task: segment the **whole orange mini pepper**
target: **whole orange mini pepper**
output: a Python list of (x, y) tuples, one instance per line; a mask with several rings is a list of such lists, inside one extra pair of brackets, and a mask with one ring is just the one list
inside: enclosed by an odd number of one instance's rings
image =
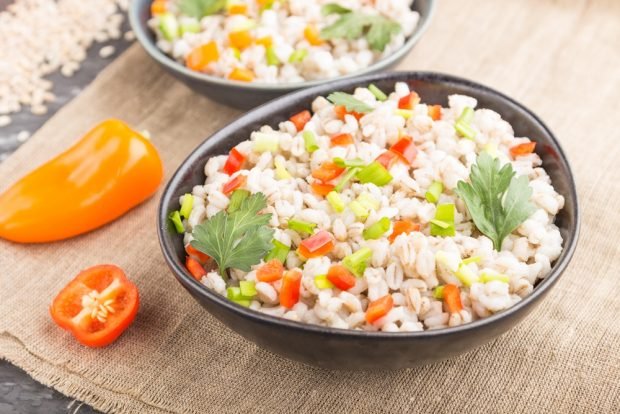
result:
[(66, 239), (95, 229), (119, 217), (154, 194), (163, 179), (163, 166), (157, 151), (151, 142), (119, 120), (106, 120), (95, 127), (68, 150), (26, 175), (0, 196), (0, 237), (19, 243), (40, 243)]

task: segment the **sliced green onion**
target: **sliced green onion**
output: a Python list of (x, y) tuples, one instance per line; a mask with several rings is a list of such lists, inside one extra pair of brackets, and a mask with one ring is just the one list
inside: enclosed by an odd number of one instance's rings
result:
[(469, 107), (465, 107), (459, 117), (458, 117), (456, 122), (462, 122), (468, 124), (472, 123), (471, 122), (474, 118), (474, 112), (473, 108)]
[(280, 60), (277, 56), (273, 47), (267, 47), (265, 52), (266, 56), (266, 61), (268, 66), (276, 66), (280, 64)]
[(358, 172), (356, 176), (362, 184), (372, 183), (378, 186), (382, 186), (388, 184), (393, 178), (385, 167), (378, 162), (375, 161), (363, 168)]
[(299, 63), (303, 61), (307, 55), (307, 53), (308, 53), (306, 49), (297, 49), (299, 50), (295, 50), (290, 56), (289, 59), (289, 63)]
[(443, 184), (438, 181), (434, 181), (430, 186), (427, 191), (425, 195), (425, 197), (429, 202), (433, 203), (437, 203), (439, 199), (439, 197), (443, 191)]
[(197, 20), (193, 19), (189, 19), (187, 20), (183, 20), (180, 25), (180, 31), (181, 35), (183, 35), (187, 33), (196, 33), (200, 32), (201, 28), (200, 24)]
[(324, 275), (319, 275), (315, 276), (314, 280), (315, 286), (319, 289), (329, 289), (334, 288), (334, 286), (332, 282), (331, 282), (327, 279), (327, 275), (323, 274)]
[(462, 263), (461, 263), (455, 273), (455, 275), (465, 286), (470, 287), (474, 283), (478, 282), (478, 277), (474, 271), (468, 266)]
[(361, 205), (358, 201), (355, 200), (351, 202), (348, 206), (353, 212), (357, 218), (364, 220), (368, 217), (369, 213), (369, 210), (365, 207)]
[(250, 307), (251, 303), (251, 300), (247, 299), (240, 299), (236, 300), (233, 300), (233, 302), (245, 307)]
[(290, 247), (276, 239), (273, 239), (272, 242), (273, 246), (272, 250), (265, 256), (264, 261), (267, 262), (273, 259), (278, 259), (283, 265), (287, 258), (288, 254), (290, 250)]
[(241, 52), (238, 48), (232, 47), (231, 48), (231, 49), (233, 52), (234, 57), (238, 60), (241, 60)]
[(404, 119), (408, 119), (412, 117), (413, 115), (413, 110), (401, 109), (396, 109), (394, 113), (399, 116), (403, 117)]
[(228, 213), (232, 213), (240, 209), (241, 204), (244, 200), (250, 196), (250, 191), (242, 189), (234, 190), (230, 197), (230, 201), (227, 209)]
[(179, 211), (180, 216), (187, 219), (189, 216), (191, 212), (193, 207), (194, 199), (193, 195), (188, 193), (184, 195), (180, 210)]
[(480, 282), (485, 283), (487, 283), (493, 281), (499, 281), (505, 283), (509, 283), (510, 279), (508, 275), (498, 273), (482, 272), (480, 275)]
[(371, 83), (368, 87), (369, 91), (373, 94), (378, 101), (384, 101), (388, 98), (386, 94), (382, 91), (375, 85)]
[(471, 256), (471, 257), (464, 259), (463, 259), (462, 263), (466, 265), (473, 263), (478, 263), (483, 259), (479, 256)]
[(164, 13), (159, 16), (159, 28), (163, 36), (166, 40), (171, 41), (175, 39), (179, 36), (179, 26), (177, 20), (173, 14), (169, 13)]
[(254, 132), (252, 135), (254, 139), (253, 148), (255, 152), (263, 153), (266, 152), (277, 152), (279, 148), (279, 137), (275, 134), (258, 132)]
[(319, 147), (314, 134), (312, 131), (304, 131), (302, 135), (302, 136), (304, 140), (305, 149), (310, 153), (312, 153), (318, 149), (319, 149)]
[(279, 158), (274, 161), (275, 171), (275, 175), (278, 180), (283, 180), (292, 178), (292, 175), (287, 171), (285, 166), (283, 162)]
[(435, 287), (435, 289), (433, 291), (433, 296), (434, 298), (439, 300), (443, 299), (443, 297), (444, 285), (442, 285)]
[(340, 198), (340, 194), (335, 191), (332, 191), (327, 194), (326, 198), (329, 203), (333, 209), (337, 212), (341, 212), (345, 210), (345, 205), (341, 197)]
[(257, 292), (255, 286), (255, 282), (253, 281), (240, 281), (239, 284), (240, 292), (242, 297), (248, 299), (253, 297), (256, 296)]
[(378, 221), (370, 226), (363, 231), (363, 236), (365, 240), (376, 239), (380, 238), (384, 234), (389, 230), (391, 223), (388, 217), (383, 217)]
[(365, 162), (361, 159), (359, 158), (355, 158), (350, 160), (346, 160), (342, 158), (338, 157), (337, 157), (333, 159), (333, 161), (337, 166), (342, 167), (361, 167), (365, 166)]
[(470, 124), (474, 117), (474, 112), (473, 108), (469, 107), (465, 107), (463, 111), (456, 121), (454, 127), (458, 135), (464, 138), (472, 140), (475, 138), (476, 134), (475, 130), (471, 126)]
[(452, 202), (448, 204), (441, 204), (437, 206), (435, 217), (431, 222), (431, 227), (430, 232), (432, 236), (441, 236), (445, 237), (450, 236), (455, 236), (456, 232), (455, 231), (454, 214), (455, 216), (455, 206)]
[(179, 211), (175, 211), (171, 213), (170, 212), (169, 218), (172, 222), (173, 223), (175, 228), (178, 233), (184, 233), (185, 229), (180, 215)]
[(303, 233), (312, 234), (313, 230), (318, 226), (314, 223), (307, 222), (300, 220), (294, 219), (290, 219), (288, 222), (288, 228), (299, 233)]
[(365, 208), (373, 210), (377, 210), (380, 206), (380, 202), (373, 197), (372, 195), (367, 192), (363, 192), (357, 197), (356, 201), (361, 204)]
[(351, 255), (347, 256), (343, 259), (342, 264), (357, 277), (362, 277), (370, 259), (372, 258), (372, 250), (367, 247), (363, 247)]
[(341, 192), (347, 184), (357, 173), (359, 169), (359, 168), (354, 167), (349, 169), (348, 169), (343, 176), (336, 186), (335, 185), (334, 191), (339, 192)]
[(241, 290), (239, 287), (228, 287), (227, 290), (227, 298), (234, 301), (237, 300), (242, 299)]

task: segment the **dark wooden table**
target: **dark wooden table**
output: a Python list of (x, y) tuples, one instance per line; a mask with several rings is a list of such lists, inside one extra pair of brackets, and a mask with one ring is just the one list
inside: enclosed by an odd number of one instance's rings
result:
[[(56, 101), (48, 106), (48, 113), (42, 116), (32, 115), (27, 107), (18, 114), (11, 114), (12, 123), (5, 127), (0, 128), (0, 162), (18, 148), (21, 142), (16, 138), (21, 131), (26, 131), (31, 135), (35, 132), (64, 105), (81, 92), (97, 75), (97, 74), (131, 44), (122, 39), (96, 44), (89, 49), (87, 59), (82, 63), (81, 68), (73, 77), (67, 78), (57, 73), (48, 77), (54, 84), (53, 92), (57, 97)], [(67, 397), (33, 380), (27, 373), (4, 360), (0, 360), (0, 414), (49, 414), (72, 413), (89, 414), (98, 412), (90, 407), (80, 402)], [(113, 45), (117, 51), (111, 56), (104, 59), (99, 56), (98, 52), (101, 47), (106, 45)], [(10, 0), (0, 0), (0, 12), (13, 1)], [(123, 26), (123, 33), (129, 29), (126, 20)], [(9, 176), (9, 180), (18, 178)]]

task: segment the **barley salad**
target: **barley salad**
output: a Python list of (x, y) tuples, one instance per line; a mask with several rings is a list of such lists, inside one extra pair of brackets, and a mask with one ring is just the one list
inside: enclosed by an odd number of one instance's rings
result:
[(537, 281), (545, 277), (562, 251), (562, 236), (554, 221), (565, 200), (555, 191), (530, 138), (515, 137), (511, 125), (490, 109), (478, 108), (474, 97), (450, 95), (447, 107), (422, 103), (418, 95), (401, 81), (389, 95), (372, 85), (357, 88), (352, 95), (340, 92), (314, 99), (311, 109), (294, 114), (275, 129), (266, 124), (225, 155), (213, 156), (205, 165), (206, 182), (180, 198), (180, 209), (169, 216), (179, 233), (184, 233), (188, 271), (203, 285), (237, 303), (263, 313), (292, 320), (338, 328), (388, 332), (424, 330), (458, 326), (507, 309), (531, 293)]
[(177, 61), (192, 70), (240, 82), (291, 83), (330, 78), (354, 73), (395, 52), (415, 30), (420, 15), (411, 9), (413, 0), (318, 0), (155, 0), (151, 6), (151, 17), (148, 24), (157, 37), (157, 47)]

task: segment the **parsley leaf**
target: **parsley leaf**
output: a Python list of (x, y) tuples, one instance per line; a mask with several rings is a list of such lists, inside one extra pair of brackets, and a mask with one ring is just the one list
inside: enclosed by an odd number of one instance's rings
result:
[(328, 16), (326, 15), (335, 14), (341, 14), (350, 13), (351, 9), (346, 8), (336, 3), (328, 3), (323, 6), (321, 10), (323, 15)]
[(216, 261), (221, 275), (226, 277), (226, 269), (233, 268), (249, 272), (252, 265), (258, 264), (263, 257), (273, 248), (272, 242), (274, 230), (267, 225), (272, 214), (259, 214), (266, 206), (266, 196), (261, 193), (256, 193), (245, 199), (241, 204), (238, 210), (232, 213), (221, 211), (205, 222), (195, 227), (192, 234), (194, 238), (191, 245), (200, 251), (209, 255)]
[(367, 113), (373, 111), (372, 107), (354, 97), (353, 95), (342, 92), (333, 92), (326, 98), (335, 105), (344, 106), (348, 112)]
[(457, 185), (456, 194), (463, 199), (478, 230), (490, 238), (496, 250), (500, 252), (503, 240), (534, 212), (534, 206), (529, 202), (533, 190), (529, 187), (529, 182), (526, 176), (515, 177), (515, 172), (509, 163), (500, 168), (500, 163), (498, 159), (492, 157), (484, 151), (478, 157), (475, 165), (471, 169), (470, 178), (471, 184), (460, 180)]
[(365, 36), (371, 49), (379, 51), (383, 51), (390, 40), (392, 36), (400, 32), (401, 28), (399, 24), (381, 15), (369, 15), (358, 12), (342, 12), (341, 17), (334, 23), (321, 31), (321, 37), (324, 39), (333, 39), (342, 38), (352, 40)]
[(215, 14), (221, 11), (225, 8), (226, 4), (226, 0), (181, 0), (179, 7), (182, 13), (186, 15), (200, 19), (205, 16)]

